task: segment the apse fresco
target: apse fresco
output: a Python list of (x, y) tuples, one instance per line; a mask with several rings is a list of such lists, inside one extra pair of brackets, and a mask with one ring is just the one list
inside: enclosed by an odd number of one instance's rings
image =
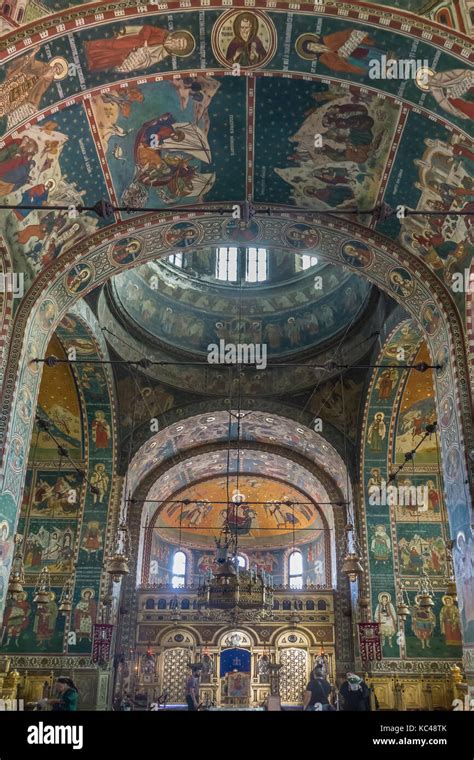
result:
[[(305, 495), (286, 484), (268, 478), (244, 476), (238, 480), (238, 489), (231, 481), (227, 495), (227, 478), (216, 478), (193, 485), (182, 492), (174, 495), (172, 502), (164, 504), (155, 517), (154, 526), (167, 540), (175, 542), (181, 529), (181, 537), (184, 544), (214, 546), (221, 530), (227, 529), (237, 536), (242, 549), (248, 546), (274, 547), (281, 546), (287, 547), (293, 536), (297, 544), (306, 541), (316, 533), (324, 530), (322, 521), (313, 504)], [(231, 501), (235, 495), (242, 501), (238, 504)], [(190, 500), (190, 505), (183, 505), (183, 500)], [(227, 508), (228, 497), (232, 504)]]
[[(371, 577), (373, 619), (380, 624), (384, 656), (416, 658), (455, 658), (461, 655), (460, 632), (461, 611), (445, 594), (446, 583), (452, 572), (447, 551), (449, 544), (449, 531), (442, 484), (438, 434), (427, 439), (419, 447), (413, 461), (407, 463), (394, 482), (398, 489), (392, 504), (382, 492), (388, 487), (387, 477), (421, 441), (426, 425), (435, 422), (433, 371), (420, 372), (391, 368), (384, 369), (384, 364), (404, 363), (408, 355), (413, 363), (431, 363), (429, 351), (411, 322), (403, 322), (389, 336), (381, 355), (381, 367), (375, 371), (366, 408), (365, 443), (363, 455), (364, 469), (366, 535)], [(396, 610), (400, 593), (414, 605), (422, 576), (428, 578), (434, 591), (435, 605), (432, 610), (424, 611), (414, 607), (404, 626), (398, 618)], [(461, 602), (466, 618), (470, 614), (469, 603)], [(374, 492), (380, 494), (379, 500), (373, 497)]]

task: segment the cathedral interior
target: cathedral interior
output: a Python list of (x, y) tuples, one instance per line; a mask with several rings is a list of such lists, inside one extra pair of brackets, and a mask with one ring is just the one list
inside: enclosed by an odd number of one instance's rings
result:
[(337, 695), (349, 672), (365, 679), (372, 706), (382, 711), (450, 710), (474, 698), (474, 431), (473, 96), (474, 0), (383, 0), (371, 2), (260, 0), (183, 0), (151, 1), (0, 0), (0, 700), (22, 700), (27, 710), (54, 696), (57, 677), (69, 677), (77, 687), (80, 711), (185, 710), (189, 667), (199, 668), (199, 704), (214, 710), (302, 709), (307, 685), (317, 667)]

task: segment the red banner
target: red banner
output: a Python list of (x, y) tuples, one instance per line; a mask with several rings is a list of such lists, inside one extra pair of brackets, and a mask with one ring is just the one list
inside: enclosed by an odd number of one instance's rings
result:
[(359, 637), (359, 643), (361, 659), (365, 661), (382, 660), (382, 653), (379, 628), (379, 623), (358, 623)]
[(113, 624), (94, 624), (93, 629), (92, 656), (93, 663), (109, 661), (110, 656), (113, 628)]

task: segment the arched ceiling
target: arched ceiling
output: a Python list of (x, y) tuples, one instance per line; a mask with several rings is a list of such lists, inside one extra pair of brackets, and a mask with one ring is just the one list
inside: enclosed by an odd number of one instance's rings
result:
[[(226, 10), (211, 7), (179, 9), (172, 1), (162, 10), (157, 6), (86, 6), (50, 20), (32, 21), (24, 31), (11, 33), (1, 54), (4, 77), (0, 87), (4, 152), (0, 158), (1, 200), (93, 205), (101, 196), (119, 204), (159, 208), (192, 203), (229, 203), (252, 198), (255, 202), (298, 205), (321, 210), (371, 207), (385, 199), (393, 206), (401, 202), (414, 209), (432, 202), (434, 207), (461, 209), (469, 202), (472, 155), (465, 143), (472, 106), (469, 101), (468, 39), (413, 16), (364, 3), (343, 11), (337, 6), (264, 9), (260, 0), (250, 10), (240, 3)], [(90, 232), (113, 223), (86, 212), (77, 217), (34, 212), (8, 215), (3, 233), (17, 268), (32, 277)], [(451, 222), (449, 228), (435, 218), (424, 224), (413, 218), (378, 222), (370, 216), (359, 219), (415, 251), (442, 277), (462, 268), (472, 252), (465, 217)], [(398, 60), (414, 58), (429, 69), (427, 84), (413, 78), (372, 78), (368, 63), (394, 51)], [(80, 267), (70, 284), (79, 293), (93, 275)], [(229, 221), (228, 241), (239, 235), (239, 221)], [(129, 216), (123, 211), (115, 220)]]
[[(153, 473), (166, 463), (175, 465), (185, 453), (188, 458), (191, 452), (209, 444), (219, 444), (224, 447), (238, 439), (242, 448), (249, 442), (272, 447), (288, 448), (320, 467), (322, 472), (326, 473), (345, 501), (349, 489), (349, 499), (351, 492), (346, 467), (342, 459), (331, 444), (320, 434), (278, 415), (269, 415), (262, 412), (241, 410), (238, 425), (235, 410), (229, 427), (229, 412), (217, 411), (211, 414), (189, 417), (181, 423), (171, 425), (153, 436), (140, 448), (130, 463), (126, 480), (126, 489), (133, 497), (143, 490), (143, 483), (150, 483), (141, 497), (148, 493), (148, 498), (163, 498), (162, 495), (152, 496), (149, 490), (154, 481)], [(174, 490), (189, 484), (182, 464), (180, 469), (183, 480), (173, 486)]]

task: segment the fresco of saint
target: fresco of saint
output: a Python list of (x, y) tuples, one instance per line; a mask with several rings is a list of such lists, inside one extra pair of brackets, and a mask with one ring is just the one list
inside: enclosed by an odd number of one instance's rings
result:
[(248, 12), (244, 12), (237, 15), (233, 25), (234, 33), (234, 37), (229, 44), (226, 54), (227, 61), (231, 64), (237, 63), (244, 67), (248, 67), (257, 65), (265, 59), (267, 52), (261, 40), (258, 35), (259, 21), (257, 17), (252, 13)]
[(121, 28), (113, 38), (84, 41), (84, 48), (89, 72), (109, 71), (126, 72), (135, 70), (146, 69), (161, 62), (170, 55), (182, 57), (190, 55), (195, 47), (195, 39), (189, 32), (177, 30), (173, 32), (150, 25), (146, 24), (140, 26), (129, 25)]
[(7, 129), (11, 129), (20, 122), (34, 116), (40, 107), (40, 103), (43, 96), (53, 82), (64, 78), (68, 73), (68, 63), (63, 57), (56, 57), (47, 62), (35, 60), (36, 55), (40, 49), (36, 48), (25, 56), (15, 61), (8, 69), (5, 79), (0, 85), (0, 116), (7, 116)]
[(397, 631), (397, 621), (395, 609), (391, 601), (391, 595), (388, 593), (380, 593), (378, 597), (378, 603), (374, 615), (374, 620), (380, 625), (380, 633), (382, 640), (382, 645), (386, 644), (391, 647), (393, 639)]
[(375, 59), (380, 60), (386, 53), (377, 47), (375, 41), (371, 39), (365, 30), (353, 29), (349, 29), (328, 35), (321, 38), (316, 34), (308, 33), (301, 35), (296, 42), (296, 51), (299, 56), (307, 60), (314, 60), (319, 57), (319, 61), (332, 71), (343, 72), (365, 75), (368, 71), (368, 61)]

